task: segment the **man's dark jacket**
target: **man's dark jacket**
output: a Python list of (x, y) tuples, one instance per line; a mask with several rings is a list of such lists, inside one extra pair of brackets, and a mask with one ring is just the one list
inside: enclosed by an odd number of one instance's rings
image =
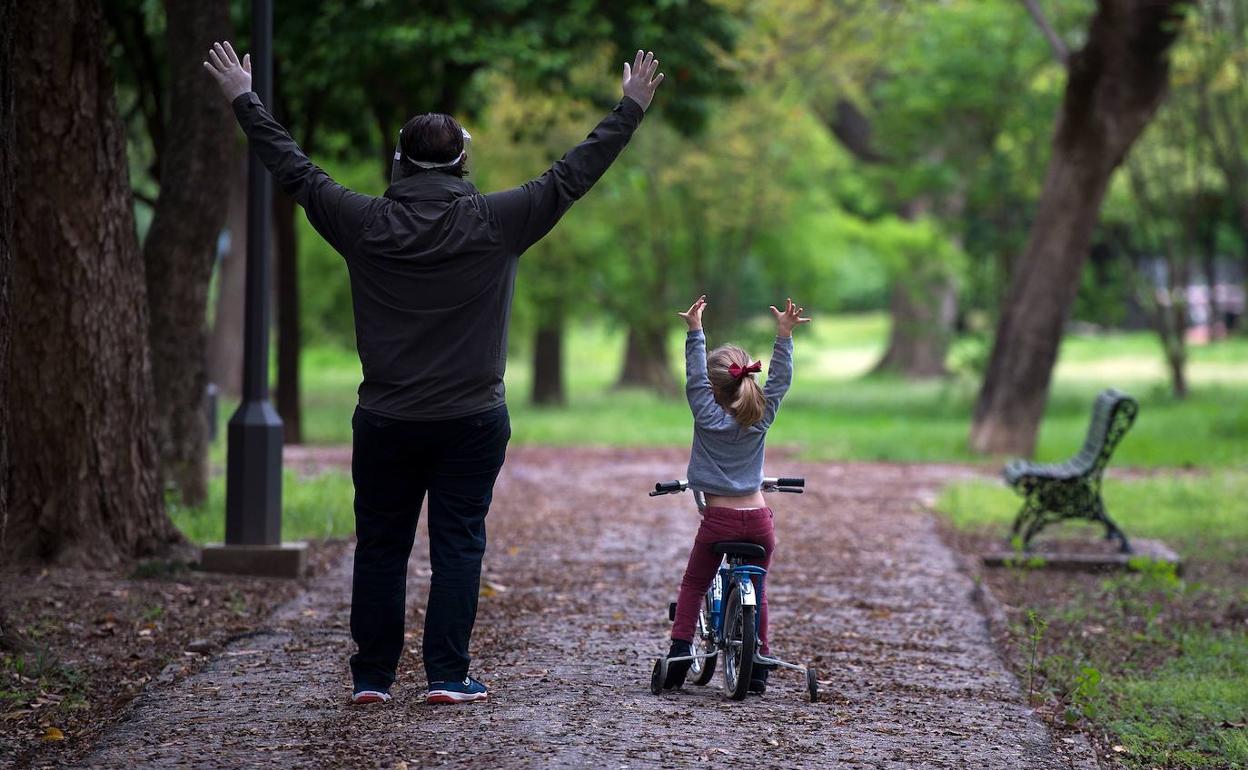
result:
[(364, 370), (358, 405), (369, 412), (400, 419), (419, 421), (441, 420), (485, 412), (503, 404), (507, 334), (519, 256), (546, 234), (577, 199), (586, 194), (624, 148), (643, 117), (643, 108), (626, 96), (583, 141), (538, 178), (511, 190), (483, 195), (468, 181), (437, 171), (419, 172), (392, 185), (381, 198), (358, 194), (338, 184), (309, 159), (251, 91), (235, 99), (232, 106), (252, 148), (282, 188), (305, 208), (310, 223), (345, 259), (350, 275), (358, 353)]

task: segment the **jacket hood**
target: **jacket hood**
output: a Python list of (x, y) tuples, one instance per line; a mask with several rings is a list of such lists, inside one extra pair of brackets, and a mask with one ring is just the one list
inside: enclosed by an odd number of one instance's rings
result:
[(470, 196), (479, 194), (477, 188), (469, 181), (452, 175), (435, 171), (425, 171), (405, 178), (391, 185), (384, 194), (385, 197), (402, 203), (410, 203), (420, 201), (444, 201), (449, 202), (461, 197)]

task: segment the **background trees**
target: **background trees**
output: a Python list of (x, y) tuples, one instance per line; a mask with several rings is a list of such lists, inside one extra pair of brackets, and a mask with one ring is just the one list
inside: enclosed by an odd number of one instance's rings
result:
[[(1225, 286), (1228, 256), (1248, 265), (1247, 1), (959, 0), (947, 3), (685, 0), (656, 4), (495, 0), (447, 3), (277, 1), (275, 111), (317, 161), (350, 187), (381, 194), (399, 125), (416, 110), (453, 111), (473, 130), (469, 165), (480, 188), (497, 189), (536, 175), (584, 135), (617, 97), (616, 62), (638, 43), (659, 52), (669, 79), (632, 147), (577, 209), (523, 260), (511, 345), (537, 404), (576, 407), (565, 374), (576, 366), (569, 344), (588, 327), (611, 344), (603, 383), (674, 394), (678, 346), (665, 312), (706, 291), (712, 333), (760, 343), (766, 332), (754, 313), (790, 294), (820, 312), (885, 311), (892, 328), (877, 370), (900, 378), (984, 378), (971, 443), (982, 452), (1031, 451), (1062, 334), (1071, 317), (1105, 326), (1148, 321), (1159, 330), (1176, 395), (1188, 388), (1184, 364), (1196, 310), (1183, 307), (1197, 283)], [(203, 498), (208, 469), (203, 397), (208, 359), (228, 393), (236, 372), (230, 341), (241, 337), (230, 301), (240, 290), (230, 248), (245, 241), (241, 218), (229, 215), (244, 154), (228, 111), (198, 72), (198, 50), (236, 25), (241, 49), (247, 46), (242, 0), (104, 0), (60, 4), (76, 34), (108, 42), (107, 59), (44, 71), (15, 61), (16, 115), (30, 118), (12, 139), (19, 198), (0, 188), (0, 203), (16, 215), (14, 248), (0, 256), (0, 363), (5, 381), (1, 419), (23, 423), (0, 432), (12, 469), (0, 482), (40, 478), (29, 492), (0, 494), (26, 506), (54, 485), (38, 466), (56, 453), (88, 481), (67, 487), (122, 484), (151, 538), (120, 537), (119, 555), (168, 539), (158, 523), (164, 483), (190, 504)], [(291, 441), (324, 440), (302, 428), (300, 369), (309, 356), (348, 356), (354, 339), (346, 271), (288, 198), (275, 201), (277, 398)], [(77, 138), (100, 159), (91, 172), (48, 149), (49, 124), (86, 132), (74, 115), (98, 125)], [(106, 473), (75, 444), (104, 432), (131, 475)], [(66, 45), (41, 15), (15, 7), (17, 36)], [(18, 416), (32, 399), (38, 404), (92, 403), (70, 417), (55, 413)], [(40, 199), (89, 212), (74, 223), (52, 219)], [(18, 447), (49, 431), (58, 437), (43, 459)], [(73, 82), (78, 90), (59, 99), (43, 93)], [(1215, 293), (1210, 314), (1225, 314), (1227, 298)], [(62, 330), (55, 341), (33, 333), (36, 328)], [(92, 269), (69, 270), (71, 253)]]

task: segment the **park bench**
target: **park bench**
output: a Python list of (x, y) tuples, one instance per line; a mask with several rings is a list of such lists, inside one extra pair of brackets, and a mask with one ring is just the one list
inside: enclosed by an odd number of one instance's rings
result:
[(1012, 461), (1004, 468), (1005, 479), (1025, 500), (1013, 524), (1011, 541), (1017, 548), (1020, 532), (1022, 549), (1029, 550), (1032, 538), (1048, 524), (1071, 518), (1082, 518), (1105, 525), (1107, 539), (1117, 539), (1122, 553), (1132, 553), (1128, 538), (1108, 516), (1101, 492), (1103, 473), (1114, 450), (1133, 423), (1138, 411), (1138, 403), (1130, 396), (1113, 389), (1100, 392), (1095, 401), (1091, 421), (1083, 447), (1075, 456), (1063, 463), (1041, 464), (1019, 459)]

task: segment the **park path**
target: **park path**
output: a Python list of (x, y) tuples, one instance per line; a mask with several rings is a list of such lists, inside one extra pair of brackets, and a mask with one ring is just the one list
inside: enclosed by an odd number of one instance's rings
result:
[[(363, 708), (347, 706), (349, 558), (276, 613), (265, 632), (232, 642), (201, 670), (176, 686), (150, 690), (82, 763), (85, 767), (277, 767), (678, 768), (725, 764), (757, 768), (1072, 768), (1053, 738), (1024, 705), (1017, 683), (1001, 663), (972, 597), (972, 580), (961, 571), (922, 505), (944, 483), (974, 471), (946, 466), (772, 464), (771, 472), (803, 473), (810, 492), (774, 499), (779, 545), (770, 582), (774, 652), (790, 660), (817, 662), (824, 700), (809, 704), (797, 675), (778, 673), (766, 695), (739, 703), (724, 698), (718, 684), (653, 697), (647, 689), (652, 658), (666, 649), (666, 606), (674, 597), (697, 520), (689, 495), (648, 498), (645, 492), (655, 480), (684, 475), (680, 451), (513, 449), (495, 492), (484, 590), (473, 648), (475, 674), (492, 686), (489, 704), (434, 708), (423, 703), (418, 633), (412, 634), (391, 705)], [(418, 632), (429, 572), (424, 524), (409, 570), (409, 629)]]

